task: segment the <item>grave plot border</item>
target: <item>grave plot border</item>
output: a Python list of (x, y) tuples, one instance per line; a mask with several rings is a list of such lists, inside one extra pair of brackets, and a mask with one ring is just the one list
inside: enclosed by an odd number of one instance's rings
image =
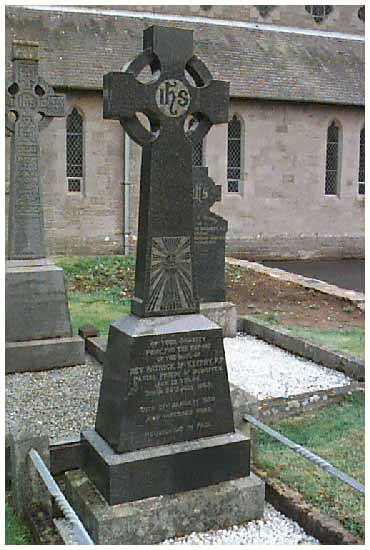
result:
[[(355, 382), (348, 386), (312, 392), (308, 392), (287, 398), (275, 398), (262, 400), (257, 402), (254, 397), (237, 386), (230, 384), (231, 395), (236, 428), (246, 433), (251, 432), (252, 471), (265, 481), (266, 493), (266, 500), (282, 513), (295, 521), (309, 534), (324, 544), (363, 544), (363, 542), (344, 529), (340, 523), (304, 501), (303, 497), (284, 484), (268, 476), (266, 472), (253, 465), (253, 460), (256, 455), (255, 429), (242, 420), (245, 414), (250, 414), (263, 420), (268, 418), (269, 422), (276, 419), (294, 415), (298, 415), (305, 411), (324, 407), (341, 400), (347, 396), (364, 390), (364, 384)], [(50, 445), (50, 472), (57, 477), (67, 471), (78, 469), (81, 465), (81, 442), (79, 438), (72, 438)], [(6, 486), (8, 491), (11, 485), (11, 470), (9, 440), (6, 436)]]
[(292, 273), (279, 268), (275, 268), (269, 267), (257, 262), (253, 262), (246, 260), (242, 260), (230, 257), (226, 257), (225, 260), (226, 264), (237, 266), (259, 273), (263, 273), (278, 280), (290, 282), (311, 289), (342, 299), (347, 300), (351, 302), (362, 311), (365, 311), (365, 294), (357, 291), (345, 289), (318, 279), (310, 278), (296, 273)]
[(338, 353), (298, 337), (286, 333), (275, 328), (272, 328), (261, 322), (253, 320), (247, 316), (238, 317), (238, 331), (254, 336), (294, 354), (315, 362), (331, 369), (339, 371), (360, 382), (365, 382), (365, 362), (350, 355), (343, 353)]
[(265, 492), (266, 500), (275, 508), (283, 514), (299, 524), (306, 533), (319, 540), (322, 544), (333, 545), (364, 545), (364, 541), (360, 538), (353, 535), (342, 526), (339, 521), (322, 512), (310, 504), (306, 502), (300, 494), (281, 482), (281, 481), (269, 476), (265, 471), (253, 465), (251, 470), (259, 477), (265, 481)]
[[(247, 427), (243, 420), (244, 414), (250, 414), (264, 421), (273, 422), (291, 416), (297, 416), (305, 412), (322, 408), (341, 401), (347, 396), (364, 391), (364, 384), (356, 382), (346, 386), (304, 393), (285, 398), (272, 398), (258, 401), (250, 394), (234, 384), (230, 384), (230, 389), (236, 429), (246, 431)], [(50, 445), (50, 470), (53, 475), (58, 475), (70, 470), (80, 468), (81, 464), (81, 438), (69, 438)], [(11, 468), (9, 434), (7, 434), (5, 440), (5, 467), (6, 485), (9, 489), (11, 482)], [(251, 443), (251, 452), (253, 459), (255, 451), (254, 439), (252, 434)]]

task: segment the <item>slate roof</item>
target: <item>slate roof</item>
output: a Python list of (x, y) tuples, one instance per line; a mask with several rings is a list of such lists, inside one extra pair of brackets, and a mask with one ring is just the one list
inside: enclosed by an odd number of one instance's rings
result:
[[(352, 40), (287, 33), (225, 27), (194, 23), (164, 22), (168, 25), (194, 29), (194, 50), (205, 62), (215, 78), (231, 81), (231, 97), (268, 99), (355, 105), (364, 105), (364, 42)], [(40, 72), (52, 86), (92, 89), (101, 89), (103, 74), (113, 70), (120, 70), (125, 63), (137, 55), (142, 49), (142, 30), (154, 23), (151, 19), (142, 19), (29, 10), (10, 5), (6, 9), (6, 62), (8, 77), (10, 73), (10, 56), (12, 38), (40, 41)]]

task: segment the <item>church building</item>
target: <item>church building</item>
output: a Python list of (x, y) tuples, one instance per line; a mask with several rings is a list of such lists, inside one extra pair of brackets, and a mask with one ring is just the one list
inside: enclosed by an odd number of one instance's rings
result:
[[(193, 164), (207, 166), (211, 178), (222, 187), (222, 198), (212, 209), (228, 221), (227, 252), (249, 259), (333, 257), (364, 257), (365, 143), (364, 82), (365, 8), (359, 5), (275, 6), (72, 6), (14, 6), (6, 6), (6, 78), (10, 78), (13, 39), (39, 42), (39, 74), (58, 92), (66, 96), (66, 117), (53, 119), (41, 132), (40, 165), (48, 254), (94, 255), (101, 254), (129, 254), (136, 246), (141, 156), (141, 148), (126, 135), (119, 121), (103, 119), (103, 76), (112, 71), (119, 71), (142, 51), (143, 30), (152, 25), (173, 26), (193, 30), (194, 52), (207, 66), (214, 78), (230, 82), (230, 122), (213, 127), (202, 142), (193, 147)], [(9, 194), (10, 138), (6, 136), (6, 198)], [(148, 68), (138, 76), (145, 83), (151, 76)], [(149, 123), (144, 114), (137, 113), (144, 126)], [(194, 124), (191, 116), (186, 124)]]

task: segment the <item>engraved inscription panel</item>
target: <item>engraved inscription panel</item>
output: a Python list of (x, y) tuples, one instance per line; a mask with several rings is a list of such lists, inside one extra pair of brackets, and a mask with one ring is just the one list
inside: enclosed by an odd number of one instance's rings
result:
[(170, 315), (174, 312), (193, 307), (193, 293), (191, 253), (190, 238), (185, 236), (178, 237), (157, 237), (152, 239), (150, 270), (150, 283), (148, 306), (148, 311), (153, 312), (164, 312)]
[(7, 109), (17, 116), (9, 125), (12, 135), (12, 157), (10, 175), (11, 182), (10, 189), (9, 212), (9, 238), (8, 255), (9, 259), (41, 258), (45, 256), (44, 227), (39, 174), (39, 141), (40, 117), (64, 116), (64, 96), (57, 95), (38, 75), (38, 64), (36, 52), (24, 46), (27, 59), (13, 59), (13, 82), (7, 83)]
[(126, 390), (127, 408), (126, 425), (123, 432), (125, 450), (166, 444), (178, 441), (184, 441), (234, 431), (229, 392), (227, 373), (221, 334), (212, 336), (198, 332), (184, 333), (161, 337), (141, 339), (140, 346), (134, 351), (135, 363), (130, 369)]

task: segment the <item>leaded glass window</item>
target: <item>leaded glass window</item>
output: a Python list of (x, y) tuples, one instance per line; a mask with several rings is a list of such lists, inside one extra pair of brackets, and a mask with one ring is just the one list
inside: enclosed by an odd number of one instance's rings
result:
[(67, 119), (66, 146), (67, 155), (66, 172), (68, 183), (68, 192), (82, 192), (83, 164), (83, 119), (79, 112), (74, 108), (68, 116)]
[(359, 194), (364, 195), (365, 193), (365, 127), (363, 127), (360, 133), (360, 144), (359, 167), (359, 171), (358, 182), (359, 186), (358, 188)]
[(325, 188), (325, 195), (338, 195), (339, 166), (339, 150), (340, 130), (338, 125), (333, 121), (328, 128), (327, 135), (326, 169)]
[(203, 166), (203, 141), (201, 141), (192, 145), (192, 165), (196, 167), (200, 167)]
[(309, 13), (316, 23), (320, 23), (334, 10), (333, 6), (329, 5), (305, 5), (305, 10)]
[(241, 182), (241, 121), (234, 115), (228, 125), (228, 145), (227, 168), (228, 192), (240, 192)]

